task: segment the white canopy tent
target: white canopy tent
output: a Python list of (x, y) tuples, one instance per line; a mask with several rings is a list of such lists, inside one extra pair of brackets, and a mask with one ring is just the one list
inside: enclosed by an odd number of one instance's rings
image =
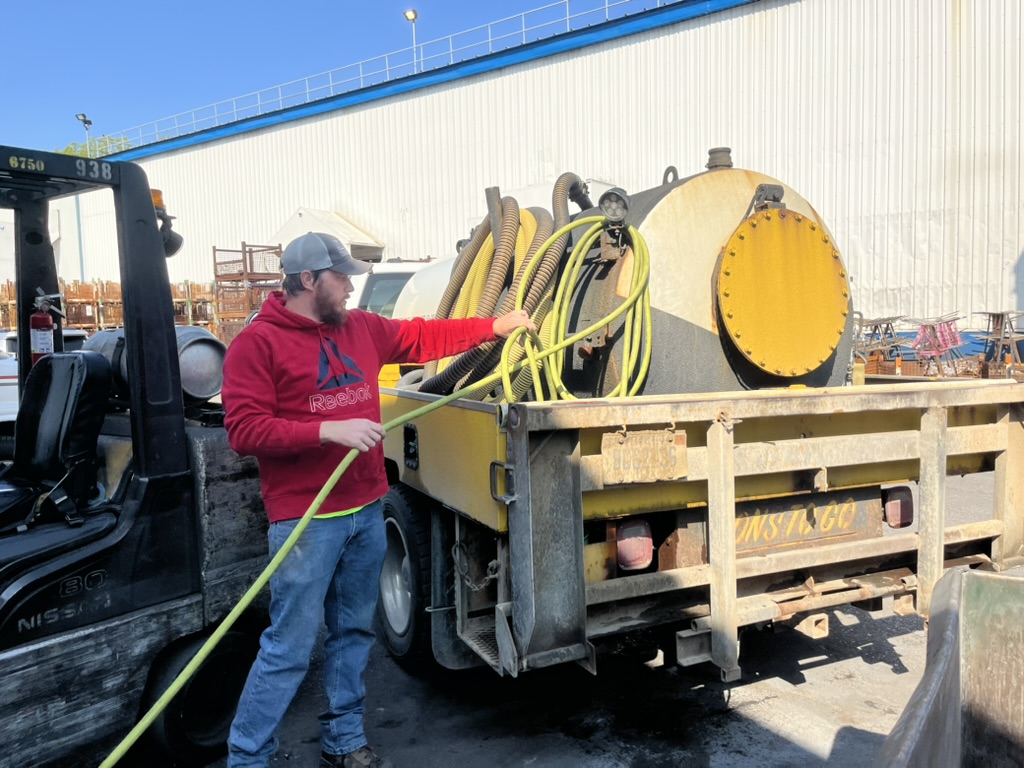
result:
[(338, 237), (355, 259), (371, 262), (382, 262), (384, 245), (374, 237), (336, 213), (300, 207), (296, 212), (267, 242), (279, 244), (283, 247), (295, 238), (311, 231), (324, 232)]

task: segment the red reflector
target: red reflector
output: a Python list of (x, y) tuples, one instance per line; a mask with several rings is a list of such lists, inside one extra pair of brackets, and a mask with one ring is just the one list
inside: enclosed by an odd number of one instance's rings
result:
[(618, 527), (617, 540), (617, 557), (619, 567), (624, 570), (639, 570), (649, 567), (653, 560), (653, 541), (649, 523), (644, 520), (634, 520), (621, 523)]
[(898, 486), (882, 490), (882, 500), (884, 511), (884, 519), (889, 526), (895, 529), (904, 528), (912, 525), (914, 518), (914, 507), (913, 498), (910, 488), (906, 486)]

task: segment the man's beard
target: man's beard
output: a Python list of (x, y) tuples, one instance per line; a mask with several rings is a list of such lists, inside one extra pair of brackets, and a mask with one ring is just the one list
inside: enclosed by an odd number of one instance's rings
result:
[(338, 309), (323, 292), (316, 291), (315, 296), (315, 303), (314, 307), (318, 318), (320, 322), (333, 327), (339, 327), (344, 324), (347, 317), (347, 309)]

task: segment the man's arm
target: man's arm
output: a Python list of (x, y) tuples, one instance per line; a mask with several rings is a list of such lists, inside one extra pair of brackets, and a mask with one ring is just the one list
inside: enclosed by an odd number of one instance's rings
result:
[(520, 310), (495, 318), (438, 319), (428, 320), (417, 318), (410, 320), (391, 320), (370, 314), (363, 314), (371, 329), (371, 335), (377, 344), (382, 360), (389, 363), (421, 363), (455, 355), (512, 333), (517, 327), (526, 327), (535, 331), (535, 325), (525, 312)]

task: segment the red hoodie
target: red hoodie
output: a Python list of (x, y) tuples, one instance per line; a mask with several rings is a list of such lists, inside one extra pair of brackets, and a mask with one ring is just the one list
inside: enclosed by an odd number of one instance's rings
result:
[[(259, 462), (262, 494), (270, 522), (300, 518), (349, 450), (343, 446), (319, 443), (320, 421), (364, 418), (380, 423), (381, 417), (377, 378), (382, 366), (389, 363), (422, 362), (454, 355), (493, 339), (493, 317), (462, 320), (393, 320), (358, 310), (349, 310), (344, 324), (334, 328), (285, 309), (283, 293), (276, 291), (267, 299), (256, 318), (230, 344), (225, 360), (222, 396), (230, 445), (238, 454), (255, 456)], [(381, 443), (356, 458), (320, 509), (325, 514), (363, 506), (383, 496), (388, 490)]]

